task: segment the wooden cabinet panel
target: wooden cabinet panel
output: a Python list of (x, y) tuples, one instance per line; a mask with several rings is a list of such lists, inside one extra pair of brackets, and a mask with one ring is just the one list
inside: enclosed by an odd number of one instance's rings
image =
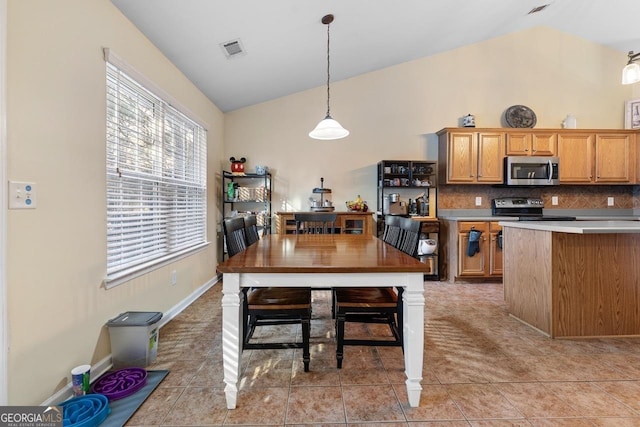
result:
[(498, 132), (452, 132), (440, 135), (440, 153), (446, 153), (446, 156), (440, 158), (440, 163), (446, 165), (446, 183), (471, 184), (501, 183), (503, 179), (504, 133)]
[(489, 276), (503, 276), (503, 263), (502, 246), (501, 242), (502, 236), (501, 234), (502, 228), (497, 222), (491, 222), (489, 227), (490, 231), (489, 246)]
[(448, 160), (447, 163), (447, 170), (448, 172), (447, 181), (454, 183), (472, 183), (476, 181), (477, 165), (477, 156), (476, 139), (474, 133), (450, 133), (448, 140), (448, 146), (446, 147)]
[(633, 159), (635, 156), (635, 139), (633, 135), (625, 134), (597, 134), (595, 138), (595, 182), (608, 183), (631, 183), (635, 182), (635, 172)]
[(537, 132), (532, 135), (532, 139), (531, 143), (532, 149), (532, 154), (538, 156), (557, 156), (557, 134), (553, 132)]
[(527, 132), (508, 132), (506, 139), (506, 156), (526, 156), (530, 155), (531, 141), (531, 133)]
[(505, 151), (504, 148), (504, 133), (478, 133), (477, 164), (477, 182), (488, 183), (499, 183), (503, 182), (503, 160)]
[(557, 134), (554, 132), (527, 132), (511, 131), (506, 134), (506, 156), (555, 156), (557, 152)]
[(480, 251), (472, 256), (467, 255), (467, 250), (469, 242), (469, 232), (460, 233), (458, 239), (458, 257), (459, 263), (458, 270), (459, 276), (485, 276), (486, 271), (485, 254), (485, 247), (484, 242), (487, 238), (483, 234), (480, 238)]
[[(498, 244), (498, 235), (502, 229), (497, 222), (481, 221), (462, 221), (458, 222), (457, 245), (457, 276), (467, 278), (479, 278), (486, 279), (490, 278), (501, 279), (503, 270), (502, 251)], [(482, 231), (482, 233), (479, 239), (479, 251), (470, 257), (467, 252), (469, 244), (470, 230)]]
[(560, 160), (560, 169), (559, 174), (561, 183), (589, 184), (593, 183), (612, 184), (631, 184), (635, 182), (635, 167), (634, 160), (636, 151), (634, 135), (626, 133), (572, 133), (559, 135), (558, 142), (558, 153)]
[(593, 147), (594, 135), (590, 133), (573, 133), (571, 134), (562, 134), (558, 136), (558, 156), (560, 160), (559, 177), (561, 183), (590, 183), (593, 177), (592, 168)]
[(346, 214), (339, 214), (338, 217), (338, 224), (340, 228), (340, 232), (343, 234), (372, 234), (371, 216), (354, 215)]

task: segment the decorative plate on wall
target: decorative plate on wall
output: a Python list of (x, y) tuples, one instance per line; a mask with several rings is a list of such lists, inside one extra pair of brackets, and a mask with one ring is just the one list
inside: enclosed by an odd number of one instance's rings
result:
[(508, 125), (513, 128), (533, 128), (537, 122), (537, 118), (534, 112), (530, 108), (523, 105), (513, 105), (505, 110), (505, 120)]

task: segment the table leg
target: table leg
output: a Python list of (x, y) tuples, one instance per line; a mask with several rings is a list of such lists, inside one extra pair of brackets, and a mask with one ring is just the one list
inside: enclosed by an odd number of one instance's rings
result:
[(235, 273), (227, 273), (223, 275), (222, 321), (223, 358), (225, 390), (226, 400), (228, 409), (235, 409), (237, 401), (238, 390), (238, 386), (240, 375), (240, 364), (242, 349), (241, 337), (243, 336), (243, 322), (241, 321), (242, 311), (242, 301), (243, 295), (240, 291), (239, 280), (239, 274)]
[(404, 327), (403, 331), (404, 345), (405, 371), (407, 377), (406, 384), (409, 403), (410, 407), (418, 407), (420, 402), (424, 346), (424, 307), (425, 301), (424, 294), (423, 273), (417, 274), (409, 274), (407, 285), (403, 293)]

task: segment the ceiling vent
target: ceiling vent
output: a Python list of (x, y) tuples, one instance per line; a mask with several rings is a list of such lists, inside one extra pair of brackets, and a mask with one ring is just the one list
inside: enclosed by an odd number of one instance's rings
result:
[(535, 7), (528, 12), (528, 14), (532, 14), (537, 13), (543, 10), (549, 6), (551, 4), (547, 4), (543, 5)]
[(246, 53), (239, 38), (220, 44), (220, 45), (226, 57), (229, 59), (245, 55)]

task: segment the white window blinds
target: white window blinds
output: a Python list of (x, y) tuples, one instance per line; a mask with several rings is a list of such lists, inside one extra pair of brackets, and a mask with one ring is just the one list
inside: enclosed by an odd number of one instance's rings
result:
[(114, 285), (206, 244), (206, 130), (136, 82), (114, 65), (107, 63), (107, 109), (106, 113), (107, 145), (106, 162), (107, 182), (107, 286)]

